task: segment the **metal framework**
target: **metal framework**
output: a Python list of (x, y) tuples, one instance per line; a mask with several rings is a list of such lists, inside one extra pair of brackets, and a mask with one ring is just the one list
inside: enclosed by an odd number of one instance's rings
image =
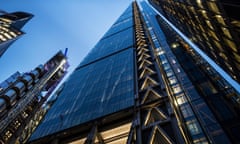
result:
[(133, 4), (134, 10), (135, 33), (136, 45), (136, 56), (137, 70), (136, 74), (137, 84), (137, 92), (135, 100), (135, 119), (132, 128), (131, 132), (131, 136), (136, 135), (136, 141), (133, 136), (129, 138), (128, 142), (131, 143), (135, 141), (140, 144), (143, 143), (157, 143), (159, 142), (168, 144), (174, 142), (170, 136), (173, 132), (166, 131), (165, 128), (167, 127), (171, 127), (171, 118), (166, 110), (167, 108), (167, 103), (168, 99), (166, 95), (161, 89), (160, 83), (154, 63), (153, 55), (151, 47), (150, 47), (146, 33), (144, 29), (144, 26), (141, 20), (141, 16), (139, 12), (139, 9), (136, 3)]
[[(24, 129), (26, 129), (30, 122), (34, 117), (36, 113), (42, 113), (38, 111), (42, 105), (46, 100), (56, 86), (57, 82), (53, 84), (49, 84), (63, 68), (66, 64), (66, 60), (64, 56), (59, 52), (54, 59), (48, 61), (55, 65), (50, 68), (51, 69), (45, 70), (42, 65), (42, 69), (38, 71), (38, 74), (34, 71), (27, 73), (16, 82), (16, 86), (11, 89), (16, 89), (17, 93), (20, 97), (12, 107), (8, 108), (6, 113), (0, 119), (0, 143), (14, 143), (17, 141), (22, 142), (23, 140), (18, 138), (23, 134)], [(43, 97), (40, 96), (41, 92), (46, 90), (47, 94)], [(17, 87), (19, 83), (23, 83), (21, 82), (26, 82), (21, 87)], [(51, 89), (45, 87), (51, 85)], [(4, 96), (3, 92), (0, 97)], [(11, 98), (9, 94), (10, 101), (12, 97)], [(37, 70), (41, 68), (36, 68)], [(33, 83), (31, 81), (34, 79)], [(26, 87), (22, 90), (20, 89)], [(28, 77), (29, 79), (25, 78)]]
[(112, 143), (110, 144), (126, 143), (130, 144), (137, 143), (139, 144), (144, 143), (148, 144), (157, 143), (168, 144), (182, 142), (183, 140), (179, 140), (179, 134), (180, 130), (178, 128), (177, 122), (170, 105), (166, 90), (157, 70), (158, 66), (154, 58), (154, 52), (151, 46), (149, 38), (146, 33), (146, 28), (143, 23), (143, 20), (136, 2), (133, 2), (133, 7), (135, 30), (134, 29), (135, 43), (135, 51), (134, 55), (135, 71), (135, 102), (134, 107), (117, 112), (113, 114), (96, 119), (77, 126), (42, 138), (37, 140), (29, 142), (34, 144), (45, 143), (70, 143), (75, 144), (79, 143), (92, 144)]
[[(217, 120), (213, 120), (218, 121), (225, 132), (228, 136), (230, 140), (234, 143), (239, 141), (238, 136), (234, 134), (239, 128), (239, 108), (240, 104), (239, 102), (240, 98), (240, 94), (224, 79), (220, 75), (214, 68), (210, 66), (210, 64), (199, 55), (195, 50), (191, 48), (189, 44), (176, 34), (176, 32), (169, 27), (165, 27), (165, 22), (158, 16), (159, 23), (165, 32), (169, 32), (167, 37), (171, 37), (168, 42), (173, 46), (172, 49), (176, 56), (179, 60), (183, 68), (184, 69), (196, 88), (201, 94), (203, 99), (205, 99), (206, 103), (214, 114), (216, 115)], [(231, 119), (226, 118), (224, 113), (220, 110), (216, 108), (218, 106), (216, 101), (221, 102), (220, 107), (228, 110), (228, 114), (231, 115)], [(205, 116), (209, 121), (213, 121), (208, 115), (207, 113), (202, 110), (198, 111)], [(194, 63), (194, 67), (186, 66), (191, 64), (189, 63)], [(209, 88), (204, 88), (204, 84), (208, 84)], [(207, 89), (211, 89), (211, 93), (207, 93)], [(183, 53), (177, 53), (177, 48), (179, 52), (180, 50)], [(210, 141), (212, 137), (208, 135)], [(194, 75), (197, 71), (198, 76)], [(204, 128), (207, 134), (207, 128)], [(232, 131), (233, 128), (235, 128), (235, 132)]]
[[(159, 46), (163, 43), (160, 38), (157, 40), (156, 35), (152, 35), (150, 29), (147, 25), (146, 20), (140, 11), (136, 2), (133, 2), (134, 36), (134, 75), (135, 79), (134, 102), (134, 106), (106, 116), (101, 117), (73, 127), (46, 136), (30, 142), (34, 144), (47, 143), (57, 144), (64, 143), (79, 144), (77, 143), (94, 144), (101, 144), (105, 143), (114, 144), (122, 143), (133, 144), (147, 144), (158, 143), (162, 144), (181, 143), (206, 143), (211, 142), (212, 137), (208, 135), (208, 128), (201, 124), (204, 123), (209, 119), (214, 121), (212, 125), (218, 126), (216, 121), (212, 115), (205, 118), (206, 121), (202, 121), (199, 113), (204, 115), (211, 114), (206, 104), (201, 97), (199, 99), (204, 108), (209, 113), (202, 113), (202, 109), (199, 110), (197, 106), (192, 103), (191, 99), (187, 96), (192, 95), (194, 96), (199, 95), (191, 81), (184, 86), (179, 76), (182, 75), (187, 78), (186, 72), (176, 74), (173, 70), (174, 66), (169, 64), (170, 60), (173, 60), (173, 53), (167, 52), (167, 48), (158, 49), (155, 45), (153, 37), (160, 43)], [(203, 65), (197, 64), (202, 62), (202, 58), (195, 55), (187, 54), (191, 59), (195, 60), (194, 66), (202, 67), (202, 71), (206, 72), (210, 69), (204, 70)], [(170, 69), (165, 69), (161, 57), (164, 53), (164, 51), (169, 54), (164, 55), (169, 66), (174, 74), (171, 75), (167, 75), (166, 71)], [(210, 72), (206, 75), (212, 80), (216, 79), (217, 75), (211, 77)], [(229, 97), (237, 99), (237, 95), (232, 95), (230, 88)], [(176, 78), (174, 83), (170, 83), (170, 78), (174, 76)], [(219, 125), (220, 128), (215, 131), (217, 133), (224, 133)], [(195, 93), (187, 95), (190, 90)], [(224, 91), (224, 94), (228, 95), (228, 91)], [(217, 79), (222, 82), (225, 80)]]

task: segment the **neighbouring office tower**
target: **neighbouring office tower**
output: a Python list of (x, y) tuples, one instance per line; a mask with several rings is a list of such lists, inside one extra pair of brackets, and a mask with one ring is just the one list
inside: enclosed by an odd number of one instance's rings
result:
[(239, 142), (240, 124), (239, 110), (240, 104), (240, 97), (238, 92), (228, 83), (179, 35), (170, 26), (165, 20), (158, 16), (146, 2), (137, 3), (133, 2), (112, 26), (109, 30), (90, 52), (71, 75), (62, 88), (57, 99), (50, 109), (41, 123), (31, 137), (29, 143), (39, 144), (42, 143), (70, 143), (74, 144), (83, 143), (107, 143), (112, 144), (123, 143), (152, 144), (159, 143), (163, 144), (178, 143), (224, 143)]
[(21, 31), (21, 29), (25, 24), (27, 22), (33, 17), (33, 15), (28, 13), (23, 12), (19, 12), (7, 13), (3, 11), (0, 11), (0, 57), (1, 57), (11, 44), (21, 36), (25, 33)]
[(13, 143), (23, 143), (25, 139), (31, 135), (32, 131), (36, 126), (38, 121), (36, 121), (37, 114), (40, 115), (39, 110), (43, 104), (53, 91), (65, 75), (67, 71), (68, 65), (66, 56), (60, 51), (43, 65), (40, 65), (33, 70), (29, 72), (21, 74), (18, 72), (13, 75), (2, 83), (0, 85), (0, 144)]
[(240, 43), (239, 45), (240, 37), (240, 4), (238, 0), (189, 0), (185, 1), (179, 0), (148, 0), (152, 5), (173, 24), (196, 44), (210, 57), (228, 73), (234, 79), (240, 83)]

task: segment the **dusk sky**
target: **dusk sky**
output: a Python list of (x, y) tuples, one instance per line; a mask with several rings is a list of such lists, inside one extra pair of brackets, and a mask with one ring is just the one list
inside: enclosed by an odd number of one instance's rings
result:
[(100, 39), (131, 2), (132, 0), (89, 0), (47, 0), (35, 1), (23, 0), (19, 1), (11, 0), (0, 0), (0, 9), (10, 13), (10, 12), (21, 11), (33, 14), (34, 16), (22, 29), (26, 34), (17, 40), (4, 54), (0, 59), (1, 74), (0, 75), (0, 83), (3, 81), (16, 71), (23, 72), (30, 71), (40, 64), (44, 63), (56, 53), (60, 50), (68, 49), (68, 55), (70, 66), (69, 73), (73, 70)]
[[(68, 47), (68, 55), (70, 66), (68, 76), (94, 46), (115, 21), (133, 0), (117, 0), (119, 1), (110, 0), (50, 0), (33, 1), (23, 0), (20, 2), (12, 0), (0, 0), (0, 10), (4, 10), (7, 12), (23, 11), (24, 12), (32, 13), (34, 16), (22, 29), (26, 34), (17, 40), (4, 54), (0, 59), (1, 74), (0, 75), (0, 83), (17, 71), (22, 72), (30, 71), (40, 64), (44, 63), (56, 53), (60, 50), (64, 50)], [(233, 80), (220, 69), (220, 73), (240, 92), (240, 85)]]

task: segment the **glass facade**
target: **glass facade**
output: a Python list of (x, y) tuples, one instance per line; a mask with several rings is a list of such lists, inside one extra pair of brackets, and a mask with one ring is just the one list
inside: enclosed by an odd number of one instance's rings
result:
[(50, 110), (47, 114), (44, 120), (43, 124), (40, 125), (33, 137), (33, 139), (35, 135), (39, 136), (43, 136), (75, 126), (83, 123), (118, 111), (129, 107), (133, 106), (133, 89), (133, 64), (132, 59), (133, 53), (132, 49), (129, 49), (109, 57), (77, 70), (73, 73), (66, 83), (57, 101)]
[(97, 44), (70, 76), (65, 85), (56, 102), (48, 112), (42, 124), (37, 128), (36, 132), (32, 135), (32, 139), (38, 138), (64, 130), (107, 115), (132, 107), (134, 106), (134, 66), (133, 59), (134, 61), (133, 44), (133, 26), (132, 15), (131, 13), (132, 9), (130, 6)]
[(106, 37), (110, 36), (115, 33), (122, 31), (125, 29), (130, 28), (128, 27), (133, 27), (133, 21), (132, 16), (133, 18), (132, 8), (130, 5), (126, 10), (117, 20), (106, 33), (103, 37), (102, 39), (106, 38)]
[[(145, 2), (140, 2), (138, 7), (137, 2), (133, 2), (127, 9), (105, 34), (75, 70), (65, 84), (57, 100), (48, 112), (43, 121), (32, 136), (31, 141), (38, 143), (48, 143), (56, 140), (77, 143), (117, 143), (121, 141), (123, 143), (164, 143), (168, 144), (173, 143), (194, 143), (198, 144), (213, 143), (227, 143), (236, 142), (238, 138), (229, 135), (239, 131), (239, 118), (234, 109), (238, 107), (239, 94), (222, 78), (213, 69), (203, 58), (197, 56), (196, 52), (182, 40), (180, 36)], [(228, 128), (227, 122), (235, 122)], [(214, 11), (214, 4), (209, 3)], [(212, 26), (211, 22), (208, 22), (208, 27)]]
[(126, 48), (130, 48), (133, 44), (133, 35), (132, 37), (133, 29), (131, 28), (129, 28), (125, 30), (118, 33), (116, 33), (110, 37), (103, 39), (96, 45), (84, 59), (81, 63), (80, 66), (80, 67), (95, 61), (102, 58), (106, 57), (117, 52)]
[(132, 8), (130, 5), (126, 10), (117, 20), (112, 26), (106, 33), (103, 37), (95, 46), (90, 52), (84, 59), (80, 64), (79, 67), (80, 67), (95, 61), (99, 59), (101, 59), (105, 57), (115, 53), (121, 50), (123, 50), (132, 46), (133, 46), (133, 27)]
[(218, 64), (234, 79), (240, 83), (240, 77), (239, 73), (240, 69), (240, 53), (239, 49), (240, 27), (240, 19), (238, 13), (240, 12), (239, 7), (240, 6), (239, 2), (234, 1), (220, 0), (209, 1), (203, 0), (190, 0), (186, 1), (178, 0), (148, 0), (155, 8), (178, 28), (182, 32), (194, 42), (202, 50)]
[[(215, 87), (208, 77), (199, 69), (196, 61), (192, 63), (192, 59), (188, 52), (186, 51), (180, 53), (180, 45), (176, 42), (178, 38), (175, 34), (162, 19), (158, 21), (158, 20), (151, 15), (156, 15), (152, 9), (148, 7), (146, 3), (143, 3), (144, 17), (149, 30), (149, 32), (156, 49), (155, 50), (159, 58), (160, 64), (165, 74), (165, 80), (166, 79), (172, 93), (168, 96), (172, 97), (172, 103), (176, 106), (175, 110), (183, 120), (186, 126), (185, 127), (188, 132), (190, 137), (193, 143), (206, 143), (211, 140), (214, 143), (230, 143), (229, 139), (226, 132), (224, 132), (225, 126), (219, 126), (224, 123), (217, 121), (220, 119), (234, 119), (233, 116), (237, 119), (235, 112), (231, 111), (229, 107), (225, 103), (223, 97), (223, 92), (220, 92), (220, 88)], [(217, 110), (218, 116), (214, 116), (216, 113)], [(192, 51), (190, 47), (187, 48)], [(215, 100), (209, 100), (213, 98)], [(201, 62), (200, 58), (198, 61)]]

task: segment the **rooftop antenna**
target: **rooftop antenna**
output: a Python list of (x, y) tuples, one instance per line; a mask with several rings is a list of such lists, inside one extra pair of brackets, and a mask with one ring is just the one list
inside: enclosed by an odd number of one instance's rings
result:
[(65, 48), (65, 50), (64, 55), (67, 56), (68, 48)]

